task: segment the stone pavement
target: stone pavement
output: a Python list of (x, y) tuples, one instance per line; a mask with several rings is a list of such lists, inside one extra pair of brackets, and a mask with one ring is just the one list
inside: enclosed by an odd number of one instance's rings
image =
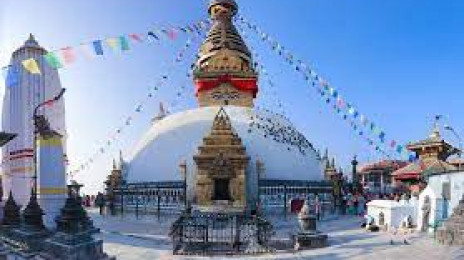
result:
[[(432, 239), (421, 233), (413, 233), (405, 237), (384, 232), (368, 233), (359, 227), (363, 219), (359, 217), (344, 216), (326, 221), (321, 221), (318, 225), (318, 229), (328, 233), (330, 246), (326, 248), (298, 252), (280, 251), (272, 255), (225, 257), (194, 257), (172, 256), (170, 239), (167, 235), (170, 225), (176, 217), (167, 215), (159, 217), (152, 215), (141, 216), (137, 219), (133, 214), (127, 214), (123, 217), (119, 216), (111, 217), (100, 217), (93, 209), (90, 214), (95, 223), (96, 227), (101, 228), (102, 232), (100, 236), (104, 241), (104, 250), (110, 255), (124, 260), (143, 259), (217, 259), (286, 259), (290, 260), (297, 259), (335, 259), (369, 259), (392, 259), (397, 260), (404, 259), (427, 260), (453, 260), (464, 259), (464, 248), (444, 246), (438, 244)], [(286, 219), (276, 217), (271, 219), (275, 226), (277, 240), (287, 240), (290, 233), (296, 225), (296, 217), (292, 216)], [(409, 245), (402, 244), (404, 238), (408, 239)], [(389, 244), (393, 238), (394, 244)]]

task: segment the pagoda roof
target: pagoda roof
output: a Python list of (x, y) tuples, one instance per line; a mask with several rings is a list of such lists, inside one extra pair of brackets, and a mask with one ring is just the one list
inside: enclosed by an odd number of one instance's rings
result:
[(382, 161), (378, 161), (365, 164), (361, 166), (359, 172), (362, 173), (378, 170), (389, 170), (387, 169), (396, 170), (406, 166), (408, 164), (406, 161), (398, 160), (380, 160)]
[(419, 160), (416, 162), (410, 163), (404, 167), (397, 170), (392, 173), (392, 176), (395, 176), (396, 179), (402, 179), (408, 176), (412, 176), (416, 175), (418, 176), (426, 174), (432, 174), (446, 172), (455, 171), (459, 169), (451, 164), (445, 161), (440, 160), (436, 158), (429, 158), (426, 160)]
[(413, 142), (408, 144), (407, 147), (409, 150), (414, 151), (420, 149), (424, 147), (443, 146), (447, 148), (449, 155), (454, 154), (459, 152), (459, 149), (456, 148), (442, 138), (438, 129), (437, 128), (433, 130), (433, 131), (428, 138), (419, 141)]
[(451, 158), (453, 159), (449, 159), (448, 162), (448, 163), (457, 167), (462, 166), (464, 165), (464, 158)]

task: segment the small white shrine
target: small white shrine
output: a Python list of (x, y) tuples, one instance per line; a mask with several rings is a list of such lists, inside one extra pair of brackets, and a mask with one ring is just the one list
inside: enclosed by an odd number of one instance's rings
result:
[(409, 200), (402, 200), (398, 201), (390, 200), (374, 200), (368, 203), (367, 202), (368, 210), (367, 215), (372, 217), (374, 220), (374, 224), (378, 226), (383, 229), (387, 230), (392, 227), (397, 228), (401, 227), (403, 222), (407, 221), (407, 219), (410, 219), (412, 225), (417, 225), (417, 209), (418, 203), (417, 199), (414, 197)]
[(464, 194), (464, 171), (455, 171), (457, 172), (437, 173), (433, 174), (428, 177), (428, 186), (420, 193), (419, 198), (417, 220), (417, 230), (432, 232), (445, 220), (450, 216), (454, 208), (458, 205), (460, 200)]

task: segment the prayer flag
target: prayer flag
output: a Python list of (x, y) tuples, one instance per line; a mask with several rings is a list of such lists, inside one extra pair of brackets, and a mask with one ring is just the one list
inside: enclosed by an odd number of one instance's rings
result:
[(150, 31), (149, 30), (148, 35), (156, 39), (157, 40), (159, 40), (159, 38), (154, 32)]
[(128, 40), (127, 39), (125, 36), (120, 36), (119, 39), (122, 52), (123, 51), (128, 51), (130, 49)]
[(349, 110), (348, 111), (349, 114), (352, 115), (355, 113), (355, 109), (354, 108), (350, 106)]
[(51, 99), (52, 100), (45, 101), (43, 104), (46, 106), (50, 106), (48, 107), (52, 106), (53, 106), (53, 105), (55, 101), (56, 100)]
[(134, 40), (135, 41), (139, 42), (143, 42), (143, 39), (141, 35), (139, 34), (129, 34), (129, 38)]
[(94, 50), (96, 55), (103, 55), (103, 51), (102, 44), (101, 40), (97, 40), (93, 42), (93, 44)]
[(400, 153), (402, 152), (403, 148), (401, 145), (398, 145), (396, 149), (397, 152)]
[(365, 126), (366, 126), (368, 121), (365, 115), (361, 115), (361, 119), (360, 117), (361, 123)]
[(31, 58), (25, 60), (23, 60), (22, 63), (23, 66), (26, 70), (32, 74), (41, 74), (40, 68), (35, 59)]
[(48, 52), (47, 54), (43, 55), (44, 59), (46, 60), (48, 64), (51, 68), (56, 69), (62, 68), (62, 64), (58, 58), (55, 54), (54, 52)]
[(338, 92), (332, 87), (331, 86), (330, 91), (331, 95), (335, 98), (337, 98), (338, 94)]
[(396, 145), (396, 141), (394, 140), (392, 140), (390, 144), (391, 148), (394, 148)]
[(62, 49), (60, 49), (63, 60), (66, 64), (69, 64), (74, 62), (76, 58), (73, 51), (71, 47), (67, 47)]
[(111, 37), (113, 38), (107, 38), (106, 41), (107, 45), (113, 50), (116, 50), (118, 47), (119, 43), (119, 39), (117, 38)]
[(9, 66), (7, 71), (6, 74), (6, 84), (5, 82), (6, 87), (11, 87), (15, 86), (19, 84), (20, 76), (20, 72), (18, 67), (16, 66), (18, 65), (12, 65), (10, 66)]
[(170, 40), (175, 40), (177, 35), (177, 33), (175, 29), (173, 28), (170, 29), (166, 31), (165, 32)]
[(343, 100), (339, 95), (337, 98), (337, 103), (338, 107), (342, 108), (344, 104)]
[(382, 130), (379, 135), (379, 138), (383, 141), (385, 137), (385, 134)]

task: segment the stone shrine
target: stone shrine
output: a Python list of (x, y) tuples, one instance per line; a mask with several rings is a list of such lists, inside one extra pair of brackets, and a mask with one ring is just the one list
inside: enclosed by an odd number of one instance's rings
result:
[(299, 250), (317, 248), (328, 246), (327, 242), (328, 236), (317, 230), (316, 225), (316, 216), (312, 214), (310, 209), (309, 200), (306, 200), (298, 216), (298, 220), (300, 225), (299, 231), (291, 236), (295, 250)]
[(438, 228), (436, 237), (439, 242), (443, 244), (450, 245), (464, 246), (464, 194), (458, 205), (454, 210), (452, 215), (446, 220), (440, 228)]
[(103, 252), (103, 241), (94, 239), (92, 235), (100, 231), (94, 227), (92, 222), (82, 206), (81, 199), (79, 195), (79, 190), (82, 185), (75, 183), (68, 186), (68, 196), (65, 205), (61, 210), (61, 214), (56, 219), (57, 226), (55, 234), (44, 242), (43, 249), (41, 256), (46, 259), (79, 260), (79, 259), (100, 260), (112, 259)]
[(237, 134), (233, 131), (230, 120), (224, 109), (221, 108), (215, 118), (213, 124), (210, 134), (204, 138), (203, 143), (198, 149), (199, 153), (193, 157), (197, 165), (196, 184), (195, 192), (197, 200), (196, 204), (201, 207), (210, 206), (225, 206), (229, 209), (234, 208), (241, 210), (245, 209), (246, 203), (246, 169), (250, 159), (246, 154), (245, 148)]

